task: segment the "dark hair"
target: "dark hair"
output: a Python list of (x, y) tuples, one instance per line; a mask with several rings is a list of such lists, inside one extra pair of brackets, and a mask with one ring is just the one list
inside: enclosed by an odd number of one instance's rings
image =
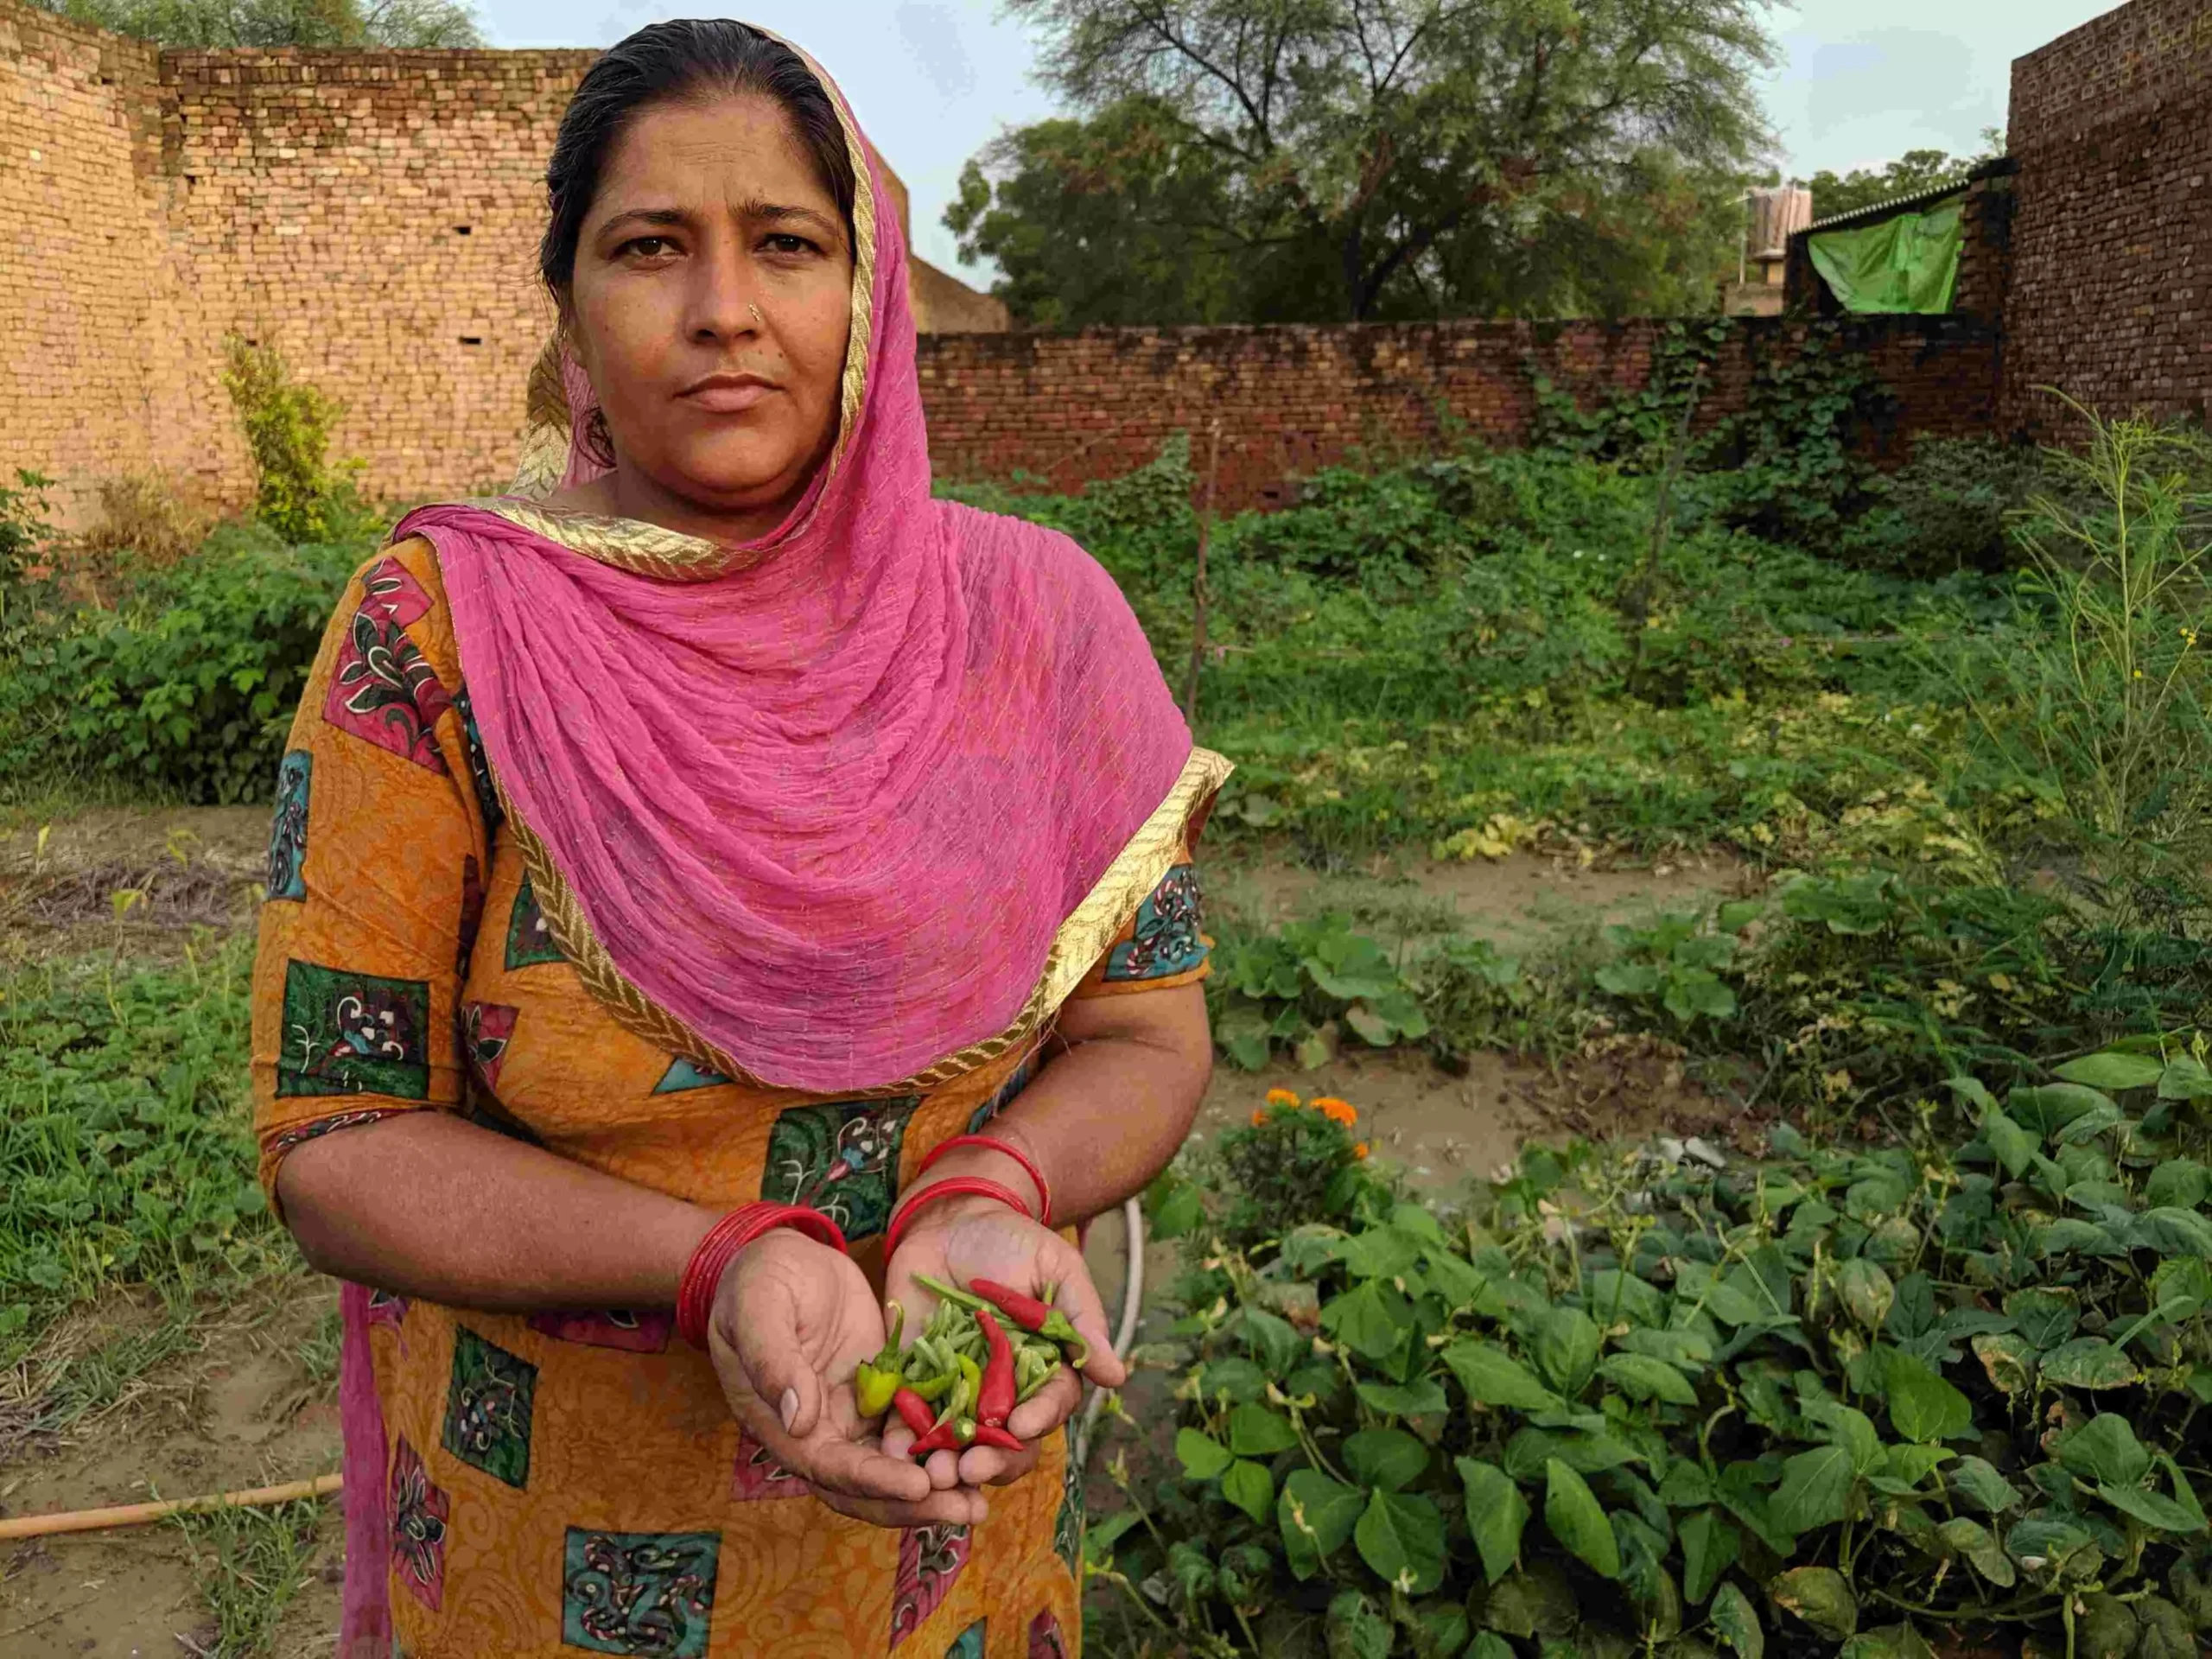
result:
[(856, 179), (839, 116), (817, 77), (792, 49), (740, 22), (716, 19), (668, 21), (642, 28), (603, 53), (583, 76), (563, 117), (547, 173), (550, 219), (539, 250), (541, 276), (557, 300), (570, 283), (582, 226), (597, 192), (608, 156), (632, 120), (651, 105), (720, 93), (759, 92), (774, 98), (789, 114), (799, 139), (838, 205), (850, 242)]

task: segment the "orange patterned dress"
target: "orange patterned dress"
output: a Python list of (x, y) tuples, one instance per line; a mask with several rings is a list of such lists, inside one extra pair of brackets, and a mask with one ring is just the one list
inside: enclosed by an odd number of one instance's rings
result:
[[(282, 764), (255, 981), (253, 1072), (263, 1182), (302, 1141), (405, 1111), (443, 1109), (631, 1181), (719, 1208), (763, 1198), (816, 1205), (838, 1220), (864, 1269), (880, 1282), (880, 1233), (902, 1183), (938, 1141), (983, 1124), (1035, 1074), (1037, 1041), (929, 1093), (851, 1102), (739, 1084), (648, 1046), (590, 996), (547, 929), (477, 744), (433, 550), (416, 539), (385, 550), (355, 575), (322, 645)], [(835, 1514), (739, 1429), (705, 1356), (675, 1338), (669, 1309), (483, 1313), (378, 1294), (371, 1299), (370, 1351), (383, 1422), (391, 1549), (388, 1590), (394, 1654), (415, 1659), (518, 1659), (596, 1653), (679, 1659), (873, 1656), (1025, 1659), (1077, 1653), (1080, 1483), (1057, 1434), (1032, 1474), (998, 1494), (982, 1525), (887, 1530)], [(1186, 823), (1183, 853), (1074, 994), (1135, 993), (1190, 982), (1207, 970)]]

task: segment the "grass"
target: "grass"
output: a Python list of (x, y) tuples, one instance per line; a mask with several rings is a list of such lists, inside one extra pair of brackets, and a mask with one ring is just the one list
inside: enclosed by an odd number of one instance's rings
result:
[(198, 1650), (224, 1659), (259, 1659), (271, 1651), (284, 1611), (308, 1578), (325, 1517), (322, 1505), (314, 1499), (259, 1508), (225, 1508), (175, 1516), (169, 1522), (186, 1544), (197, 1590), (214, 1624), (213, 1643)]
[(14, 1363), (60, 1313), (120, 1287), (143, 1287), (167, 1300), (242, 1287), (296, 1260), (253, 1179), (254, 1149), (246, 1104), (251, 937), (206, 935), (180, 966), (155, 968), (106, 954), (29, 965), (0, 983), (0, 1363)]

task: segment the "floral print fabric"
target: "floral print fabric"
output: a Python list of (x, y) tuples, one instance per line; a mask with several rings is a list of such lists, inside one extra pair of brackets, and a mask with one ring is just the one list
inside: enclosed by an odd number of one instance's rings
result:
[[(744, 1086), (647, 1044), (620, 1027), (585, 990), (548, 932), (476, 746), (434, 559), (422, 543), (403, 543), (371, 560), (342, 601), (313, 673), (281, 777), (254, 995), (256, 1109), (265, 1184), (297, 1147), (409, 1110), (446, 1109), (625, 1179), (720, 1208), (767, 1197), (812, 1205), (839, 1218), (865, 1271), (880, 1276), (882, 1222), (928, 1150), (1008, 1105), (1039, 1070), (1035, 1045), (926, 1095), (849, 1101)], [(367, 1299), (366, 1341), (383, 1427), (371, 1465), (385, 1471), (387, 1634), (376, 1657), (561, 1659), (581, 1653), (795, 1659), (855, 1655), (1008, 1659), (1076, 1652), (1080, 1486), (1056, 1436), (1033, 1475), (994, 1494), (990, 1517), (976, 1529), (887, 1530), (836, 1516), (736, 1426), (705, 1357), (673, 1337), (668, 1309), (558, 1309), (523, 1316), (464, 1312), (378, 1292)], [(1079, 996), (1190, 983), (1205, 964), (1151, 946), (1155, 977), (1108, 982), (1103, 957)], [(1115, 947), (1141, 943), (1135, 917)], [(1171, 894), (1154, 912), (1181, 914)]]

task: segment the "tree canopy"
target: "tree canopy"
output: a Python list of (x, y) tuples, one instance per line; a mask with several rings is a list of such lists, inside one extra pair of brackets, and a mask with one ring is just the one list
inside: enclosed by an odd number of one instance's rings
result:
[(211, 48), (299, 46), (327, 48), (455, 48), (483, 45), (474, 15), (464, 0), (45, 0), (51, 9), (69, 18), (168, 45)]
[(1816, 219), (1827, 219), (1924, 190), (1964, 182), (1975, 167), (2004, 153), (2005, 137), (2000, 129), (1985, 130), (1983, 150), (1974, 156), (1955, 157), (1939, 149), (1912, 149), (1878, 168), (1853, 169), (1843, 175), (1823, 169), (1806, 181), (1813, 194), (1812, 210)]
[(1772, 59), (1760, 0), (1010, 0), (1010, 10), (1044, 35), (1043, 77), (1079, 113), (1007, 132), (969, 162), (946, 218), (966, 257), (997, 260), (1000, 293), (1023, 320), (1048, 326), (1116, 321), (1312, 321), (1710, 309), (1719, 278), (1734, 267), (1743, 194), (1768, 143), (1751, 77)]

